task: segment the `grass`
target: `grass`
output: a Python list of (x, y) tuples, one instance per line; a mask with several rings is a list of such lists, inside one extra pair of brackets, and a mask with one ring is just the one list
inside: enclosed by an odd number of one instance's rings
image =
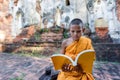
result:
[[(20, 53), (16, 53), (21, 56), (32, 57), (37, 57), (41, 58), (45, 58), (48, 57), (44, 55), (39, 52), (39, 53), (36, 51), (29, 52), (23, 51)], [(14, 52), (13, 54), (15, 54)]]
[(21, 56), (32, 57), (44, 58), (48, 58), (49, 57), (53, 54), (57, 54), (60, 53), (60, 48), (55, 49), (57, 50), (51, 51), (46, 49), (44, 50), (20, 50), (19, 52), (15, 53), (12, 54), (17, 54)]
[(11, 80), (24, 80), (25, 74), (23, 72), (21, 75), (10, 79)]

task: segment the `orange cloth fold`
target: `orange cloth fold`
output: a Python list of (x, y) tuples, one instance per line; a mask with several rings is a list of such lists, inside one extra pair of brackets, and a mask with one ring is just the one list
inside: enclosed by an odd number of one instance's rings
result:
[(65, 51), (65, 55), (68, 55), (69, 56), (74, 60), (78, 53), (82, 52), (81, 51), (90, 49), (93, 50), (92, 43), (91, 45), (91, 40), (88, 38), (84, 37), (80, 37), (79, 41), (75, 41), (68, 46), (67, 47)]
[(80, 74), (78, 75), (77, 73), (77, 75), (73, 73), (69, 72), (60, 72), (58, 76), (57, 80), (95, 80), (91, 73), (86, 73)]

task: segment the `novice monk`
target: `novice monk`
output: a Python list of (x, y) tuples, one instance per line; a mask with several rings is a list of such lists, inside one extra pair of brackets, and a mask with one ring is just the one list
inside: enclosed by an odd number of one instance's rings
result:
[[(89, 38), (83, 37), (82, 36), (83, 30), (84, 32), (83, 28), (83, 24), (81, 20), (76, 18), (77, 19), (73, 19), (70, 24), (69, 27), (70, 29), (70, 33), (71, 37), (67, 39), (62, 42), (62, 48), (61, 52), (66, 55), (70, 56), (73, 60), (76, 58), (77, 54), (84, 50), (91, 49), (93, 50), (92, 43), (91, 45), (91, 40)], [(78, 65), (74, 67), (70, 64), (65, 64), (62, 66), (62, 70), (59, 74), (57, 80), (95, 80), (93, 77), (91, 73), (87, 73), (83, 72), (83, 71), (80, 64), (78, 64)]]

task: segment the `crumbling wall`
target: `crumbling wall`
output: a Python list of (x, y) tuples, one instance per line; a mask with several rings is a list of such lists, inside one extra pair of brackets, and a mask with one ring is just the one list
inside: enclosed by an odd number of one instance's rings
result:
[(9, 0), (0, 0), (0, 42), (12, 42), (11, 33), (11, 28), (12, 16), (13, 15), (9, 14)]
[(120, 20), (120, 0), (116, 0), (117, 2), (116, 1), (117, 9), (117, 15), (119, 22)]

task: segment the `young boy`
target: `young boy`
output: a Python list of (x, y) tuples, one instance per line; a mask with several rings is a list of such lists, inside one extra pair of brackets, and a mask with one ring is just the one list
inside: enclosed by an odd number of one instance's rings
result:
[[(62, 48), (61, 53), (62, 53), (69, 56), (74, 60), (76, 58), (77, 54), (84, 50), (91, 49), (93, 50), (92, 43), (91, 45), (91, 40), (89, 38), (83, 37), (82, 38), (82, 34), (84, 30), (83, 26), (83, 22), (81, 20), (76, 18), (77, 19), (73, 19), (70, 24), (69, 27), (71, 37), (67, 39), (62, 42)], [(70, 64), (65, 64), (62, 66), (62, 70), (59, 74), (57, 80), (94, 80), (94, 79), (91, 73), (87, 73), (83, 72), (82, 68), (81, 67), (79, 63), (78, 65), (74, 67)]]

